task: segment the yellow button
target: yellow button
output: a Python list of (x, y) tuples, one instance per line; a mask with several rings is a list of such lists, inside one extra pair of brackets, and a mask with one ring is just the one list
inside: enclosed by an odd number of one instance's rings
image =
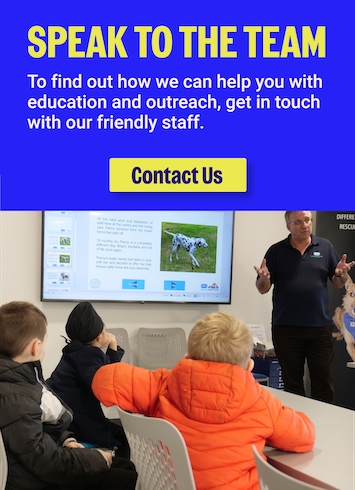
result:
[(247, 192), (247, 162), (245, 158), (110, 158), (110, 192)]

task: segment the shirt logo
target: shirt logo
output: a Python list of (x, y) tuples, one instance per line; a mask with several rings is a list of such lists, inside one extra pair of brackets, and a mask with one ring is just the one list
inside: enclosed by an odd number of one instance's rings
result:
[(320, 254), (322, 253), (318, 251), (314, 251), (311, 256), (313, 258), (323, 258), (322, 254)]

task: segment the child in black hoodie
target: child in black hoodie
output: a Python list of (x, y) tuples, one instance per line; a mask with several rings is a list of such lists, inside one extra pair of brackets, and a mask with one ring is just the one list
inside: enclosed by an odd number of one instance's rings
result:
[(66, 326), (66, 332), (70, 340), (64, 348), (62, 357), (58, 365), (47, 382), (53, 391), (60, 396), (73, 411), (73, 421), (70, 427), (75, 433), (79, 440), (87, 446), (97, 446), (115, 449), (117, 455), (129, 458), (129, 447), (121, 425), (112, 422), (105, 417), (100, 403), (92, 392), (91, 386), (92, 380), (97, 370), (102, 366), (120, 361), (124, 354), (124, 350), (117, 346), (115, 336), (107, 332), (103, 321), (89, 302), (81, 302), (73, 309), (68, 318)]

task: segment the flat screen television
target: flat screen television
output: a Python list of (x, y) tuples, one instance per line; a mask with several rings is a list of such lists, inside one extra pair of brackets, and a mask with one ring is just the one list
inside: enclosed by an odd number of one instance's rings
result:
[(231, 300), (231, 285), (234, 219), (234, 211), (44, 211), (43, 216), (41, 301), (103, 301), (116, 302), (120, 301), (147, 302), (229, 304)]

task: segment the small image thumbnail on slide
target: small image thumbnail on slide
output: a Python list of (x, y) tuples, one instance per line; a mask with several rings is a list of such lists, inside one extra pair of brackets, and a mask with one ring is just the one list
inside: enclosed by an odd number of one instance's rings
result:
[(213, 226), (182, 223), (162, 222), (161, 243), (161, 256), (160, 271), (192, 272), (215, 273), (216, 269), (217, 233), (218, 226)]
[(71, 258), (70, 254), (60, 254), (59, 257), (59, 263), (66, 264), (70, 264), (71, 260)]
[(70, 246), (71, 244), (71, 237), (67, 236), (60, 236), (60, 240), (59, 238), (60, 244), (62, 246)]
[(71, 276), (70, 272), (67, 271), (63, 272), (64, 271), (60, 272), (60, 278), (59, 276), (60, 281), (65, 282), (70, 282), (70, 276)]

